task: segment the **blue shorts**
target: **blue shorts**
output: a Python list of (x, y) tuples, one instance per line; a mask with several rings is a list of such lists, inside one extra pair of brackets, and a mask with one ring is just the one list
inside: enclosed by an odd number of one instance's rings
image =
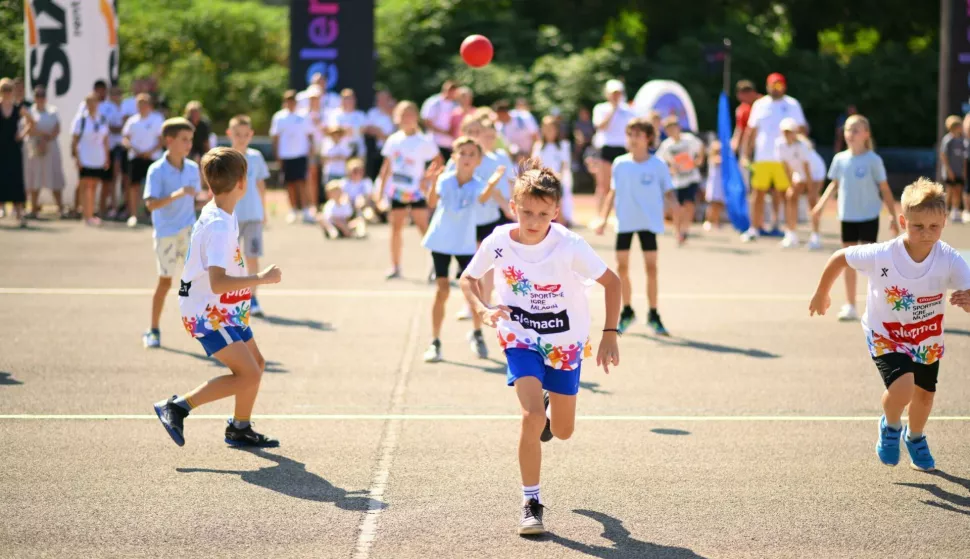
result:
[(227, 326), (214, 331), (200, 338), (195, 338), (203, 347), (207, 356), (211, 356), (226, 347), (235, 342), (246, 342), (253, 338), (253, 334), (250, 327), (242, 328), (235, 326)]
[(507, 386), (513, 386), (518, 379), (525, 377), (537, 377), (542, 384), (543, 389), (554, 393), (566, 395), (576, 395), (579, 390), (579, 384), (581, 365), (573, 370), (567, 370), (555, 369), (546, 365), (542, 355), (537, 352), (526, 349), (506, 349), (505, 354), (508, 362), (507, 375)]

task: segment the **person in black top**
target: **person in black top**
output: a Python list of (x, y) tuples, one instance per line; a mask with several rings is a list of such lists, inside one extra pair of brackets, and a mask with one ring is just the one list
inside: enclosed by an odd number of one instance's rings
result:
[[(15, 214), (21, 228), (26, 228), (27, 224), (24, 214), (24, 208), (26, 200), (22, 147), (23, 139), (31, 131), (33, 122), (28, 112), (23, 105), (14, 101), (14, 84), (11, 79), (0, 79), (0, 208), (7, 202), (13, 203)], [(22, 118), (26, 122), (24, 127), (19, 126)]]
[(192, 145), (189, 157), (197, 163), (199, 163), (202, 157), (212, 146), (209, 145), (209, 137), (211, 133), (211, 126), (208, 120), (203, 117), (201, 102), (195, 101), (191, 101), (186, 105), (184, 117), (192, 123), (195, 128)]

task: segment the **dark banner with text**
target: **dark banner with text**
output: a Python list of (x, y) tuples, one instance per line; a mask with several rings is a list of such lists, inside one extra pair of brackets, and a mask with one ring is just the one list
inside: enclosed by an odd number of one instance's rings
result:
[(944, 9), (949, 8), (943, 16), (943, 25), (949, 27), (943, 31), (949, 35), (949, 48), (942, 51), (940, 74), (945, 77), (945, 83), (941, 89), (941, 110), (946, 115), (962, 115), (970, 111), (970, 0), (951, 0), (943, 3)]
[(372, 105), (375, 64), (374, 55), (374, 0), (293, 0), (290, 4), (291, 47), (290, 52), (290, 87), (299, 91), (305, 89), (310, 82), (313, 75), (319, 73), (326, 81), (326, 91), (337, 92), (348, 87), (356, 93), (359, 108), (366, 109)]

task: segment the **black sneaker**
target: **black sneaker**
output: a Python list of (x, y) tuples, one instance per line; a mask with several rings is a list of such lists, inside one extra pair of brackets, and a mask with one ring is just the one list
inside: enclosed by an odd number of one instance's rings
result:
[(174, 403), (176, 396), (173, 396), (171, 399), (155, 403), (153, 407), (161, 423), (175, 443), (179, 446), (184, 446), (185, 440), (183, 434), (183, 423), (185, 418), (189, 415), (188, 411)]
[(518, 530), (518, 535), (542, 535), (545, 531), (542, 520), (544, 507), (537, 499), (530, 499), (523, 507), (522, 516)]
[(622, 335), (629, 327), (634, 321), (636, 317), (632, 307), (625, 307), (621, 312), (621, 314), (617, 328), (618, 334)]
[(659, 313), (651, 312), (647, 319), (647, 323), (654, 331), (657, 336), (669, 337), (670, 335), (664, 326), (660, 318)]
[(225, 432), (225, 442), (232, 446), (241, 447), (256, 447), (265, 448), (278, 447), (280, 444), (278, 440), (268, 437), (253, 430), (251, 425), (241, 429), (234, 426), (230, 419)]
[[(545, 426), (540, 437), (540, 442), (548, 442), (553, 438), (553, 434), (551, 430), (551, 422), (547, 413), (546, 419)], [(549, 404), (549, 393), (544, 391), (544, 402), (545, 410), (548, 410)]]

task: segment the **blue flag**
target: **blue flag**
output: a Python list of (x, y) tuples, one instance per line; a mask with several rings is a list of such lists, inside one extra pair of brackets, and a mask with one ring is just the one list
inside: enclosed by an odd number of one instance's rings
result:
[(727, 94), (722, 92), (719, 99), (718, 116), (718, 138), (722, 145), (721, 151), (722, 155), (721, 174), (724, 186), (725, 204), (729, 218), (735, 228), (741, 232), (746, 231), (750, 226), (746, 188), (736, 157), (730, 147), (732, 133), (730, 108)]

